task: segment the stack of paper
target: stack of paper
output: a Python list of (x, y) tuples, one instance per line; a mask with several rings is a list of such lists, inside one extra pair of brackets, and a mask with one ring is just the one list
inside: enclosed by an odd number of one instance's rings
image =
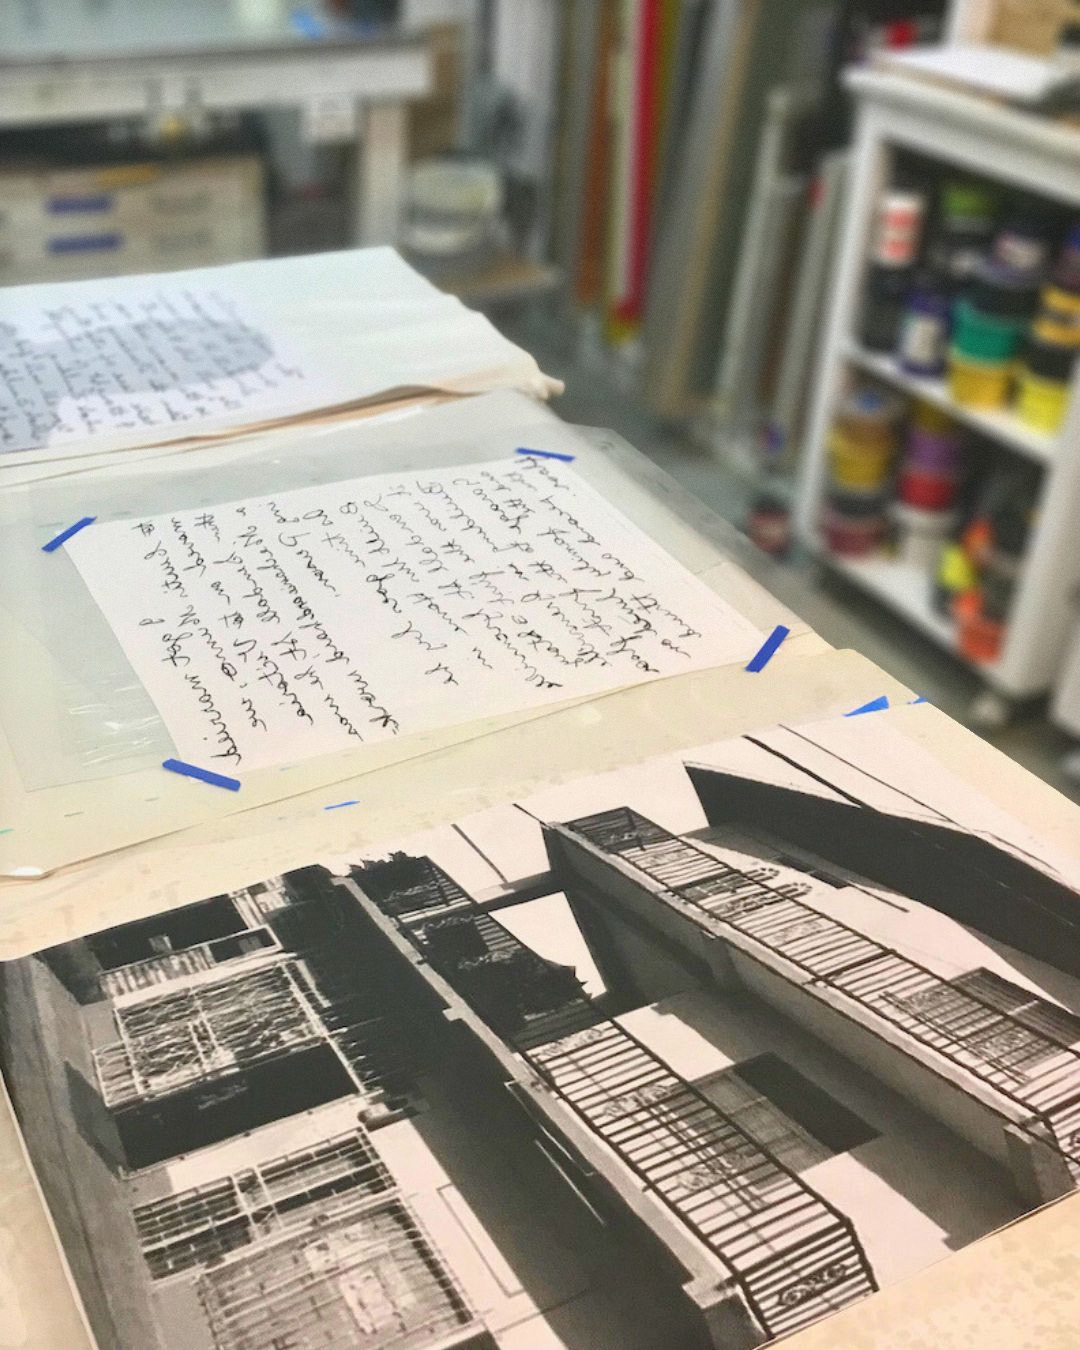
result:
[[(531, 360), (384, 252), (0, 296), (0, 430), (12, 468), (0, 485), (0, 1344), (31, 1350), (354, 1350), (568, 1350), (864, 1344), (1021, 1345), (1011, 1309), (1002, 1341), (946, 1315), (989, 1270), (1007, 1292), (1021, 1228), (986, 1236), (1074, 1190), (1080, 1175), (1080, 866), (1076, 809), (855, 653), (834, 652), (734, 563), (718, 523), (618, 438), (569, 429), (535, 399), (548, 388)], [(1072, 1282), (1066, 1233), (1043, 1215), (1058, 1280)], [(980, 1237), (950, 1279), (927, 1268)], [(401, 396), (487, 391), (431, 408)], [(367, 403), (380, 415), (325, 417)]]
[(509, 387), (543, 399), (560, 386), (542, 375), (533, 358), (502, 337), (485, 318), (435, 289), (388, 247), (153, 276), (10, 288), (0, 293), (0, 465), (6, 481), (56, 460), (79, 459), (109, 451), (230, 434), (333, 409), (383, 405), (420, 395), (474, 393)]

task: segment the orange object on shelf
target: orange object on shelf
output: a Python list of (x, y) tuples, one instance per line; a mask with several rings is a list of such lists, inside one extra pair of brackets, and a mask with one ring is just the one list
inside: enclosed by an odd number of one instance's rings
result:
[(981, 663), (991, 663), (999, 658), (1004, 641), (1005, 625), (1002, 621), (986, 618), (983, 612), (983, 596), (978, 589), (963, 592), (954, 599), (952, 607), (957, 623), (957, 649), (962, 656), (971, 661)]
[(978, 516), (969, 523), (962, 533), (960, 541), (965, 551), (976, 567), (984, 566), (992, 551), (994, 543), (994, 535), (993, 524), (987, 516)]

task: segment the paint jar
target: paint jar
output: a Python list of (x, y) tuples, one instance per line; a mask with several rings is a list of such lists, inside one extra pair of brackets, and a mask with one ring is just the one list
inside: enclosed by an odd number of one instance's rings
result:
[(958, 595), (975, 587), (978, 581), (978, 572), (968, 553), (959, 541), (951, 538), (942, 545), (935, 568), (932, 600), (935, 611), (946, 618), (952, 617), (954, 600)]
[(897, 426), (906, 411), (904, 399), (876, 385), (864, 384), (856, 387), (841, 403), (835, 423), (853, 438), (863, 442), (893, 437)]
[(880, 195), (870, 256), (873, 263), (895, 268), (910, 266), (916, 260), (928, 200), (923, 192), (898, 188), (888, 188)]
[(984, 588), (984, 612), (994, 617), (1004, 617), (1008, 602), (1021, 576), (1030, 528), (1026, 515), (1009, 512), (998, 514), (993, 520), (990, 536), (981, 558), (981, 582)]
[(843, 557), (867, 557), (877, 550), (884, 538), (887, 527), (887, 519), (883, 509), (864, 516), (843, 514), (830, 505), (825, 510), (823, 521), (824, 540), (829, 551)]
[(1029, 285), (1037, 285), (1045, 276), (1049, 259), (1050, 241), (1044, 226), (1038, 221), (1017, 216), (1005, 225), (995, 238), (992, 253), (992, 261), (1019, 278), (1024, 277)]
[(948, 381), (950, 392), (955, 400), (964, 406), (987, 409), (999, 409), (1008, 405), (1014, 370), (1013, 361), (980, 361), (966, 356), (957, 350), (954, 345), (949, 354)]
[(955, 504), (959, 490), (959, 476), (955, 473), (935, 473), (905, 464), (902, 468), (897, 480), (897, 497), (902, 504), (928, 511), (945, 511)]
[(938, 377), (944, 373), (949, 340), (951, 305), (945, 292), (932, 278), (921, 281), (910, 297), (902, 320), (898, 342), (897, 353), (901, 366), (911, 374), (929, 378)]
[(929, 473), (946, 474), (958, 474), (962, 466), (963, 452), (963, 442), (956, 428), (942, 432), (931, 432), (914, 425), (910, 429), (905, 449), (903, 465)]
[(832, 429), (828, 443), (832, 480), (839, 488), (854, 490), (877, 490), (889, 479), (896, 453), (895, 439), (891, 436), (886, 440), (858, 440), (839, 426)]
[(939, 201), (939, 221), (929, 252), (930, 263), (945, 280), (953, 296), (963, 294), (990, 253), (998, 207), (998, 194), (993, 188), (972, 180), (960, 179), (946, 182), (942, 188)]
[(956, 304), (953, 340), (954, 349), (963, 356), (986, 362), (1006, 362), (1011, 360), (1017, 352), (1027, 327), (1027, 319), (1023, 316), (1002, 316), (982, 310), (971, 301), (961, 300)]
[(765, 489), (757, 494), (748, 513), (745, 526), (747, 536), (759, 549), (773, 557), (783, 557), (790, 547), (792, 535), (790, 507), (786, 498), (779, 493)]
[(1018, 390), (1016, 406), (1017, 416), (1034, 429), (1053, 435), (1061, 429), (1067, 412), (1071, 385), (1069, 381), (1055, 381), (1045, 380), (1035, 375), (1028, 369), (1022, 368), (1018, 377)]
[(1017, 414), (1025, 423), (1050, 434), (1057, 432), (1063, 423), (1067, 410), (1075, 361), (1080, 348), (1080, 326), (1049, 317), (1044, 314), (1033, 327), (1025, 348), (1024, 359), (1018, 378)]
[(870, 351), (894, 352), (914, 277), (914, 271), (926, 209), (926, 197), (924, 193), (890, 188), (880, 197), (872, 242), (860, 330), (861, 341)]
[(1080, 326), (1080, 290), (1069, 290), (1053, 284), (1044, 288), (1040, 296), (1041, 315), (1054, 324)]
[(890, 511), (897, 533), (897, 556), (899, 561), (930, 573), (936, 568), (945, 543), (957, 523), (957, 513), (953, 511), (930, 511), (895, 502)]
[(853, 390), (840, 406), (828, 442), (831, 470), (834, 483), (842, 489), (860, 492), (872, 492), (882, 489), (891, 474), (897, 448), (897, 427), (904, 411), (904, 403), (896, 395), (872, 385), (862, 385)]
[(962, 656), (975, 663), (991, 663), (999, 658), (1004, 641), (1005, 625), (1001, 620), (987, 616), (984, 612), (983, 596), (979, 590), (973, 589), (962, 593), (954, 599), (952, 607), (957, 626), (957, 649)]

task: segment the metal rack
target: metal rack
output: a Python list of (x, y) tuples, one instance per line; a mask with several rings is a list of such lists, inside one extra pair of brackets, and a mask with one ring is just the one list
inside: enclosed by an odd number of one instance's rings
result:
[(213, 0), (185, 0), (183, 24), (170, 0), (113, 0), (89, 6), (78, 0), (45, 5), (0, 5), (0, 128), (129, 118), (197, 120), (206, 113), (296, 107), (311, 140), (351, 142), (356, 146), (352, 234), (356, 244), (369, 245), (396, 242), (404, 190), (408, 102), (428, 95), (431, 83), (430, 57), (425, 39), (419, 34), (391, 33), (378, 37), (295, 22), (283, 9), (261, 19), (250, 7)]

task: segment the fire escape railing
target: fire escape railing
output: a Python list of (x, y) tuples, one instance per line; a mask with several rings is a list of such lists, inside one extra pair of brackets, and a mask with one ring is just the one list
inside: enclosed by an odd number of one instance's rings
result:
[(872, 1270), (851, 1221), (690, 1083), (677, 1074), (620, 1024), (609, 1021), (576, 1035), (533, 1049), (526, 1057), (565, 1102), (623, 1159), (648, 1191), (673, 1212), (722, 1261), (739, 1284), (755, 1316), (770, 1336), (786, 1335), (860, 1299), (877, 1288)]
[(938, 976), (925, 966), (798, 900), (795, 887), (773, 884), (778, 870), (767, 866), (743, 870), (654, 823), (631, 808), (625, 807), (568, 822), (561, 827), (610, 857), (616, 857), (668, 893), (785, 958), (810, 977), (809, 985), (834, 989), (976, 1077), (1029, 1113), (1028, 1128), (1038, 1122), (1051, 1134), (1072, 1169), (1080, 1174), (1080, 1049), (1045, 1026), (1038, 1029), (974, 991)]
[(870, 1263), (849, 1220), (622, 1026), (608, 1018), (583, 991), (526, 1028), (509, 1031), (484, 998), (470, 968), (465, 979), (451, 949), (431, 937), (446, 922), (447, 900), (457, 923), (469, 925), (471, 937), (454, 937), (458, 953), (483, 949), (491, 954), (517, 947), (543, 962), (427, 858), (412, 860), (442, 875), (425, 889), (410, 881), (407, 895), (400, 896), (384, 885), (377, 866), (353, 874), (358, 884), (409, 941), (484, 1020), (549, 1084), (553, 1092), (628, 1166), (648, 1193), (675, 1215), (719, 1260), (741, 1289), (755, 1317), (770, 1336), (789, 1334), (877, 1289)]

